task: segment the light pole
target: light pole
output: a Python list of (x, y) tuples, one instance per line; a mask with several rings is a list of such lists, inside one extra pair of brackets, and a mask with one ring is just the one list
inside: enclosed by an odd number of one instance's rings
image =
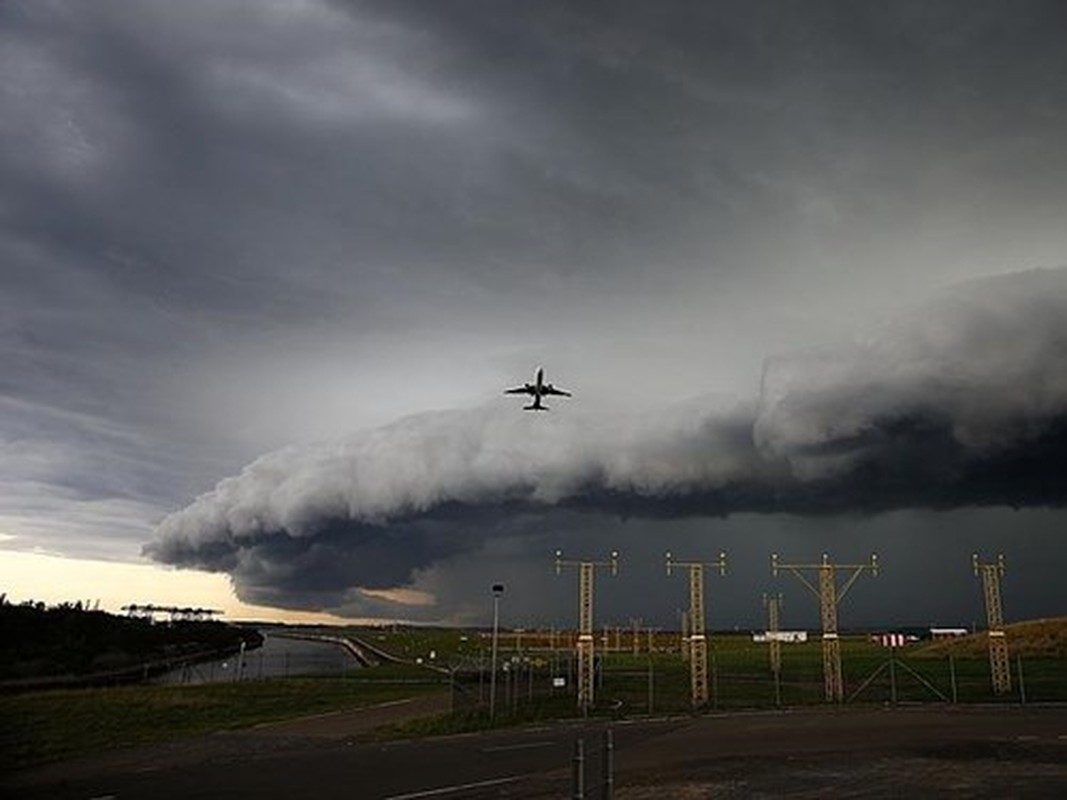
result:
[(504, 592), (504, 584), (492, 584), (491, 590), (493, 597), (493, 604), (494, 608), (491, 659), (490, 698), (489, 704), (490, 710), (490, 720), (494, 720), (495, 710), (496, 682), (498, 643), (499, 613), (499, 601)]

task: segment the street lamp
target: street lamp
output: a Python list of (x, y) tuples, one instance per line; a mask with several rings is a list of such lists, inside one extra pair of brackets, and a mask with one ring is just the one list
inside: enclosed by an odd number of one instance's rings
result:
[(504, 592), (504, 584), (498, 583), (492, 585), (491, 590), (493, 597), (493, 604), (494, 610), (491, 655), (490, 704), (490, 720), (494, 720), (495, 710), (496, 682), (498, 643), (499, 611), (499, 601)]

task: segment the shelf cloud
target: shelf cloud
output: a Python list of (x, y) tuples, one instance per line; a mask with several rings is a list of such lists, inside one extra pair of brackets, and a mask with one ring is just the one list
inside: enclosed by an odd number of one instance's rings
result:
[[(1025, 576), (1026, 614), (1060, 614), (1062, 421), (1067, 192), (1066, 4), (1054, 0), (741, 3), (728, 0), (610, 3), (405, 0), (55, 0), (0, 4), (0, 568), (22, 569), (16, 551), (83, 559), (87, 576), (101, 558), (231, 574), (241, 596), (269, 606), (485, 622), (484, 577), (490, 570), (546, 622), (563, 618), (549, 603), (552, 550), (627, 553), (626, 590), (662, 601), (641, 614), (665, 626), (672, 618), (659, 561), (663, 549), (722, 547), (760, 573), (733, 573), (734, 623), (762, 612), (739, 604), (766, 589), (765, 553), (777, 548), (852, 558), (877, 547), (890, 573), (893, 554), (968, 565), (972, 547), (1000, 548)], [(884, 604), (880, 616), (970, 614), (968, 586), (929, 582)], [(540, 364), (574, 394), (537, 417), (498, 393)], [(40, 572), (38, 599), (64, 600), (62, 580)], [(116, 586), (112, 607), (152, 601)]]
[(578, 402), (545, 415), (525, 414), (503, 400), (472, 409), (420, 414), (340, 440), (283, 449), (263, 456), (162, 522), (146, 552), (161, 563), (230, 573), (240, 593), (283, 603), (306, 594), (335, 602), (352, 588), (387, 589), (408, 585), (416, 571), (482, 547), (490, 536), (517, 534), (531, 518), (560, 513), (615, 518), (720, 517), (739, 513), (819, 515), (995, 506), (1063, 506), (1067, 496), (1062, 476), (1067, 455), (1067, 270), (1038, 270), (963, 284), (847, 346), (776, 357), (766, 363), (760, 396), (748, 402), (693, 401), (639, 414), (600, 413)]

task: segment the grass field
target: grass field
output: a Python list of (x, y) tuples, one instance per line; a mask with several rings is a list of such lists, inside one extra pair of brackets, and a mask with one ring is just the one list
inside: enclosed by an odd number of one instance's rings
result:
[[(1053, 619), (1014, 624), (1007, 628), (1011, 657), (1012, 693), (1001, 696), (993, 695), (984, 633), (942, 643), (918, 642), (891, 651), (861, 635), (843, 636), (841, 642), (846, 703), (987, 702), (1067, 702), (1067, 619)], [(816, 636), (806, 643), (782, 645), (782, 669), (776, 677), (770, 668), (766, 644), (753, 643), (749, 634), (712, 634), (709, 639), (710, 707), (723, 710), (824, 703), (821, 641)], [(617, 638), (598, 636), (597, 713), (636, 714), (691, 711), (688, 667), (681, 659), (678, 635), (657, 634), (650, 655), (647, 637), (639, 637), (639, 653), (634, 656), (628, 631)], [(573, 638), (546, 632), (506, 632), (500, 636), (499, 661), (509, 669), (499, 677), (497, 714), (522, 720), (572, 712), (559, 701), (565, 695), (567, 705), (573, 705), (574, 670), (568, 649)], [(456, 670), (460, 700), (474, 707), (487, 705), (486, 677), (492, 640), (487, 632), (412, 628), (397, 630), (351, 630), (352, 634), (405, 658)], [(552, 678), (564, 678), (567, 687), (553, 690)]]
[(136, 686), (50, 691), (0, 697), (0, 772), (93, 751), (178, 738), (186, 735), (242, 728), (263, 722), (371, 705), (442, 689), (447, 685), (447, 679), (429, 671), (398, 665), (351, 673), (347, 678), (292, 678), (177, 686)]
[[(148, 686), (44, 692), (0, 697), (0, 771), (76, 754), (212, 731), (241, 728), (260, 722), (369, 705), (452, 686), (454, 712), (446, 717), (398, 726), (382, 735), (410, 736), (452, 732), (577, 716), (572, 635), (510, 631), (500, 636), (493, 721), (489, 719), (491, 636), (478, 630), (331, 628), (322, 632), (356, 637), (409, 662), (350, 671), (345, 677), (258, 680), (193, 686)], [(992, 694), (984, 634), (946, 643), (916, 643), (891, 651), (859, 635), (841, 637), (846, 704), (1021, 702), (1067, 702), (1067, 619), (1022, 623), (1008, 627), (1013, 692), (998, 698)], [(782, 667), (776, 679), (769, 666), (767, 645), (754, 643), (749, 634), (712, 634), (709, 639), (710, 709), (737, 710), (824, 703), (821, 642), (782, 645)], [(597, 637), (598, 653), (594, 715), (612, 717), (691, 712), (689, 670), (681, 659), (678, 634), (656, 634), (649, 653), (647, 637), (642, 636), (635, 656), (628, 633), (618, 639)]]

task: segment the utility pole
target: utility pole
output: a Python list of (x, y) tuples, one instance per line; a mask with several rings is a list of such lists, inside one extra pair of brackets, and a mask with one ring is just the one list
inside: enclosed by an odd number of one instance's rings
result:
[(688, 566), (690, 582), (689, 637), (689, 656), (691, 683), (691, 698), (694, 709), (708, 704), (707, 642), (705, 624), (704, 583), (704, 566), (718, 567), (720, 576), (725, 574), (725, 553), (720, 553), (718, 561), (714, 562), (692, 561), (676, 561), (670, 552), (666, 552), (666, 574), (671, 575), (673, 566)]
[(1011, 679), (1009, 653), (1004, 627), (1000, 587), (1000, 580), (1005, 571), (1004, 555), (999, 554), (995, 563), (980, 563), (978, 553), (972, 556), (972, 565), (976, 577), (981, 575), (988, 623), (988, 644), (993, 690), (996, 695), (1003, 695), (1011, 692)]
[(632, 628), (632, 655), (637, 656), (640, 652), (640, 631), (642, 622), (642, 618), (631, 618), (630, 620)]
[[(793, 573), (803, 585), (819, 598), (822, 627), (823, 659), (825, 698), (828, 702), (842, 702), (844, 697), (840, 647), (838, 635), (838, 606), (864, 570), (868, 570), (876, 577), (878, 573), (877, 555), (872, 554), (869, 564), (830, 564), (827, 554), (823, 554), (821, 564), (781, 564), (778, 559), (778, 553), (771, 555), (771, 574), (776, 577), (781, 568)], [(838, 570), (847, 570), (852, 572), (839, 590), (836, 576)], [(815, 570), (818, 575), (818, 589), (805, 576), (803, 570)]]
[(618, 552), (612, 551), (607, 562), (563, 560), (562, 551), (557, 550), (555, 554), (555, 567), (557, 575), (561, 574), (562, 566), (576, 566), (579, 572), (579, 629), (577, 645), (578, 674), (577, 679), (578, 689), (577, 702), (583, 713), (587, 713), (593, 702), (594, 669), (593, 602), (594, 577), (596, 567), (604, 567), (609, 568), (613, 576), (618, 574)]

